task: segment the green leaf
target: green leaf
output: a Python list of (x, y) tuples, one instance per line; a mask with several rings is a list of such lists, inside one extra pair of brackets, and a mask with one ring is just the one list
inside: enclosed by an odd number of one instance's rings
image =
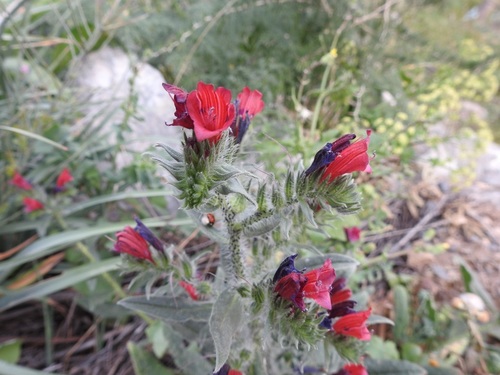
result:
[(366, 325), (383, 324), (388, 324), (394, 326), (394, 322), (390, 319), (386, 317), (374, 314), (371, 314), (367, 321)]
[[(42, 371), (33, 370), (26, 367), (16, 365), (0, 360), (0, 375), (14, 375), (12, 374), (19, 375), (49, 375), (54, 373), (50, 373)], [(61, 373), (59, 373), (59, 375), (64, 375)]]
[(138, 375), (148, 375), (152, 374), (165, 375), (174, 375), (175, 372), (164, 367), (153, 355), (132, 342), (127, 342), (127, 349), (130, 355), (135, 374)]
[(54, 147), (60, 149), (64, 151), (68, 151), (67, 147), (51, 140), (38, 134), (21, 129), (7, 126), (0, 125), (0, 130), (4, 130), (9, 131), (20, 134), (39, 141), (49, 144)]
[(4, 296), (0, 297), (0, 310), (7, 309), (29, 300), (46, 296), (50, 294), (69, 287), (82, 281), (98, 276), (103, 273), (118, 269), (121, 260), (118, 256), (109, 259), (97, 262), (90, 263), (85, 265), (70, 269), (55, 277), (41, 281), (36, 284), (14, 292), (7, 292)]
[(353, 273), (356, 269), (359, 264), (359, 262), (352, 258), (348, 256), (340, 254), (332, 253), (319, 256), (310, 257), (297, 259), (296, 264), (296, 269), (301, 269), (305, 268), (310, 269), (321, 267), (326, 259), (330, 258), (332, 261), (332, 265), (338, 275), (343, 274), (347, 276)]
[(133, 191), (121, 192), (97, 197), (88, 199), (84, 201), (73, 204), (64, 208), (62, 211), (63, 217), (85, 209), (102, 204), (110, 202), (128, 199), (139, 198), (156, 197), (167, 196), (172, 194), (172, 189), (160, 189), (162, 190), (140, 191)]
[(212, 309), (212, 303), (207, 303), (186, 301), (179, 298), (168, 297), (164, 296), (151, 296), (149, 299), (145, 296), (136, 296), (125, 298), (117, 303), (126, 308), (137, 311), (141, 311), (153, 317), (166, 322), (185, 322), (190, 320), (195, 321), (206, 322), (209, 320)]
[(4, 342), (0, 344), (0, 360), (5, 361), (9, 363), (17, 363), (20, 357), (21, 353), (21, 349), (22, 341), (17, 339)]
[(385, 360), (376, 360), (368, 358), (365, 361), (365, 365), (370, 375), (426, 375), (427, 371), (423, 368), (417, 365), (407, 361)]
[(154, 353), (157, 358), (162, 358), (166, 352), (168, 348), (168, 343), (163, 332), (163, 323), (160, 321), (155, 321), (146, 328), (146, 334), (150, 343), (152, 344), (152, 348)]
[(399, 353), (395, 343), (389, 340), (385, 341), (381, 338), (377, 336), (372, 336), (372, 337), (366, 348), (366, 352), (370, 357), (375, 358), (382, 360), (399, 360)]
[(225, 290), (218, 298), (214, 305), (212, 314), (209, 323), (210, 331), (215, 344), (216, 354), (216, 363), (214, 372), (218, 372), (227, 360), (229, 356), (232, 340), (238, 329), (243, 317), (243, 307), (241, 299), (238, 293), (234, 290)]
[(393, 331), (395, 339), (399, 343), (405, 342), (408, 338), (409, 330), (410, 319), (409, 304), (409, 298), (408, 293), (405, 287), (401, 285), (397, 285), (393, 288), (394, 296), (395, 324)]

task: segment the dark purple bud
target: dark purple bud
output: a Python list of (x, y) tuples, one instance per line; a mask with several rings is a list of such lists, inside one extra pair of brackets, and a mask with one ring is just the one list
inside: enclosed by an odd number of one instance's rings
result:
[(343, 316), (357, 312), (353, 309), (357, 302), (352, 300), (348, 300), (335, 304), (329, 312), (329, 318), (334, 318)]
[(212, 374), (215, 375), (228, 375), (229, 372), (231, 368), (230, 367), (228, 364), (224, 364), (220, 370), (217, 372)]
[(278, 268), (273, 278), (273, 283), (275, 283), (282, 278), (293, 272), (300, 273), (300, 271), (295, 268), (294, 261), (298, 254), (294, 254), (284, 259)]
[(301, 366), (294, 366), (294, 372), (298, 374), (316, 374), (323, 373), (323, 370), (315, 367), (309, 366), (299, 367)]
[(331, 330), (332, 328), (332, 320), (330, 318), (326, 317), (321, 321), (321, 323), (319, 325), (320, 328), (324, 328), (328, 330)]
[(340, 277), (333, 282), (330, 291), (330, 295), (333, 295), (346, 287), (346, 279), (342, 277)]
[(137, 225), (135, 228), (135, 231), (157, 250), (161, 252), (163, 251), (163, 244), (153, 233), (148, 227), (146, 227), (138, 217), (134, 217), (135, 221), (136, 221)]

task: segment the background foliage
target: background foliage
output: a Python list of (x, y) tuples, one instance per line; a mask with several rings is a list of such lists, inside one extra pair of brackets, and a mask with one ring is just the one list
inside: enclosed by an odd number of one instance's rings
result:
[[(4, 254), (16, 248), (17, 255), (0, 258), (0, 309), (16, 308), (35, 298), (41, 302), (45, 327), (44, 361), (39, 362), (39, 370), (54, 362), (53, 330), (55, 313), (50, 295), (72, 286), (78, 292), (76, 300), (103, 332), (114, 324), (125, 323), (127, 313), (113, 302), (131, 292), (122, 290), (128, 276), (117, 273), (118, 261), (109, 251), (113, 243), (104, 237), (124, 227), (133, 214), (155, 217), (146, 223), (179, 241), (191, 234), (195, 225), (185, 216), (172, 218), (164, 196), (169, 192), (156, 175), (156, 166), (139, 155), (128, 168), (117, 169), (116, 152), (128, 148), (129, 117), (114, 127), (117, 143), (110, 144), (94, 130), (103, 127), (108, 118), (83, 117), (88, 99), (80, 97), (70, 83), (70, 67), (88, 53), (106, 46), (121, 48), (160, 69), (166, 81), (191, 89), (200, 80), (231, 88), (235, 93), (246, 84), (263, 92), (267, 107), (265, 116), (253, 122), (246, 152), (269, 171), (280, 175), (288, 158), (300, 157), (307, 162), (325, 143), (349, 131), (361, 135), (366, 128), (373, 128), (372, 148), (377, 152), (373, 177), (362, 185), (364, 212), (331, 225), (322, 233), (310, 232), (303, 240), (335, 246), (336, 251), (353, 255), (362, 263), (356, 284), (361, 295), (369, 294), (375, 271), (384, 275), (395, 299), (396, 331), (372, 342), (370, 352), (374, 359), (402, 359), (428, 366), (434, 358), (443, 366), (455, 366), (470, 346), (492, 374), (499, 365), (499, 350), (481, 334), (487, 330), (472, 315), (438, 305), (424, 289), (413, 294), (411, 278), (398, 273), (388, 247), (368, 240), (356, 246), (345, 241), (342, 226), (360, 225), (369, 236), (387, 232), (392, 203), (406, 198), (408, 182), (418, 180), (420, 171), (413, 164), (423, 145), (434, 148), (449, 140), (472, 142), (458, 153), (464, 162), (452, 170), (451, 186), (460, 189), (474, 180), (475, 161), (491, 139), (500, 137), (498, 104), (499, 52), (495, 11), (476, 22), (475, 15), (486, 2), (382, 1), (169, 1), (132, 1), (98, 2), (83, 0), (66, 2), (0, 0), (0, 20), (0, 249)], [(22, 212), (22, 194), (8, 183), (16, 169), (36, 185), (36, 194), (46, 200), (46, 211), (27, 215)], [(70, 167), (75, 179), (70, 190), (58, 195), (45, 194), (63, 167)], [(177, 354), (161, 338), (173, 333), (158, 335), (150, 325), (148, 335), (158, 359)], [(151, 354), (145, 350), (142, 345), (130, 344), (128, 348), (138, 374)], [(20, 357), (20, 340), (1, 344), (0, 358), (15, 363)], [(487, 292), (475, 282), (474, 273), (463, 267), (464, 288), (488, 299)], [(474, 102), (487, 109), (488, 118), (463, 114), (464, 103)], [(447, 248), (430, 234), (424, 240), (423, 251), (443, 251)], [(433, 125), (445, 121), (453, 130), (444, 137), (433, 132)], [(135, 101), (133, 92), (124, 106), (133, 118)], [(83, 132), (75, 133), (70, 126), (84, 118)], [(432, 163), (443, 166), (447, 161), (435, 158)], [(460, 348), (446, 349), (460, 342)]]

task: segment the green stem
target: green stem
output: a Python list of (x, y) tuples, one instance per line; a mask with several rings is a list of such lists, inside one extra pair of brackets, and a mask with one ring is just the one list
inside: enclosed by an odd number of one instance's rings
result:
[[(127, 294), (123, 291), (122, 286), (107, 272), (100, 274), (104, 279), (112, 288), (116, 294), (121, 298), (127, 297)], [(86, 258), (91, 262), (96, 262), (96, 259), (86, 245), (79, 240), (75, 245)], [(56, 212), (54, 216), (56, 220), (62, 229), (68, 229), (67, 225), (60, 214)], [(149, 324), (151, 324), (155, 321), (142, 312), (137, 312), (140, 317)]]

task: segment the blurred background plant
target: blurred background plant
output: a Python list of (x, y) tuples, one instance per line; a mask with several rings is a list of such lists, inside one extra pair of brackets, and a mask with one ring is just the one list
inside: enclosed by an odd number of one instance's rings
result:
[[(154, 164), (136, 152), (126, 164), (118, 163), (118, 153), (129, 150), (135, 137), (133, 120), (141, 124), (139, 90), (131, 74), (129, 89), (117, 110), (125, 114), (118, 118), (110, 111), (88, 112), (92, 97), (73, 83), (79, 64), (88, 54), (110, 48), (124, 50), (132, 60), (147, 62), (162, 72), (165, 81), (190, 89), (200, 80), (238, 90), (247, 84), (262, 91), (267, 105), (265, 115), (253, 122), (244, 150), (253, 161), (279, 176), (288, 158), (302, 158), (307, 163), (325, 143), (347, 132), (362, 134), (365, 128), (373, 129), (371, 148), (377, 151), (372, 177), (360, 176), (364, 211), (317, 230), (309, 230), (302, 243), (324, 244), (357, 258), (363, 269), (351, 285), (378, 307), (378, 313), (396, 320), (395, 331), (380, 332), (371, 342), (371, 357), (389, 360), (403, 359), (427, 366), (428, 371), (461, 371), (465, 373), (497, 373), (500, 360), (498, 314), (498, 273), (494, 269), (479, 275), (481, 256), (491, 262), (491, 249), (499, 244), (478, 212), (456, 193), (474, 182), (478, 161), (492, 139), (500, 141), (498, 84), (499, 80), (498, 4), (494, 1), (435, 2), (431, 1), (220, 1), (130, 1), (100, 2), (77, 0), (71, 2), (0, 0), (0, 251), (0, 304), (2, 324), (14, 328), (1, 338), (0, 359), (48, 371), (86, 371), (85, 358), (93, 358), (95, 367), (109, 374), (130, 371), (124, 344), (128, 339), (140, 343), (127, 346), (137, 373), (148, 373), (149, 357), (142, 323), (113, 303), (125, 294), (130, 275), (117, 273), (119, 262), (109, 251), (113, 242), (102, 236), (120, 230), (134, 215), (155, 217), (145, 224), (161, 228), (162, 237), (185, 244), (194, 253), (213, 245), (198, 233), (189, 218), (179, 217)], [(22, 213), (22, 193), (8, 183), (16, 170), (29, 180), (45, 200), (43, 212)], [(486, 323), (468, 310), (454, 308), (450, 301), (465, 291), (480, 297), (489, 315)], [(163, 364), (161, 372), (170, 373), (174, 353), (161, 336), (150, 327), (147, 334)], [(69, 167), (75, 179), (66, 191), (57, 195), (47, 194), (63, 167)], [(443, 256), (442, 266), (456, 262), (455, 268), (424, 283), (422, 273)], [(343, 227), (361, 227), (360, 242), (347, 242)], [(481, 238), (475, 257), (460, 250), (469, 239)], [(103, 353), (111, 353), (114, 340), (122, 344), (115, 354), (123, 363), (108, 364)]]

